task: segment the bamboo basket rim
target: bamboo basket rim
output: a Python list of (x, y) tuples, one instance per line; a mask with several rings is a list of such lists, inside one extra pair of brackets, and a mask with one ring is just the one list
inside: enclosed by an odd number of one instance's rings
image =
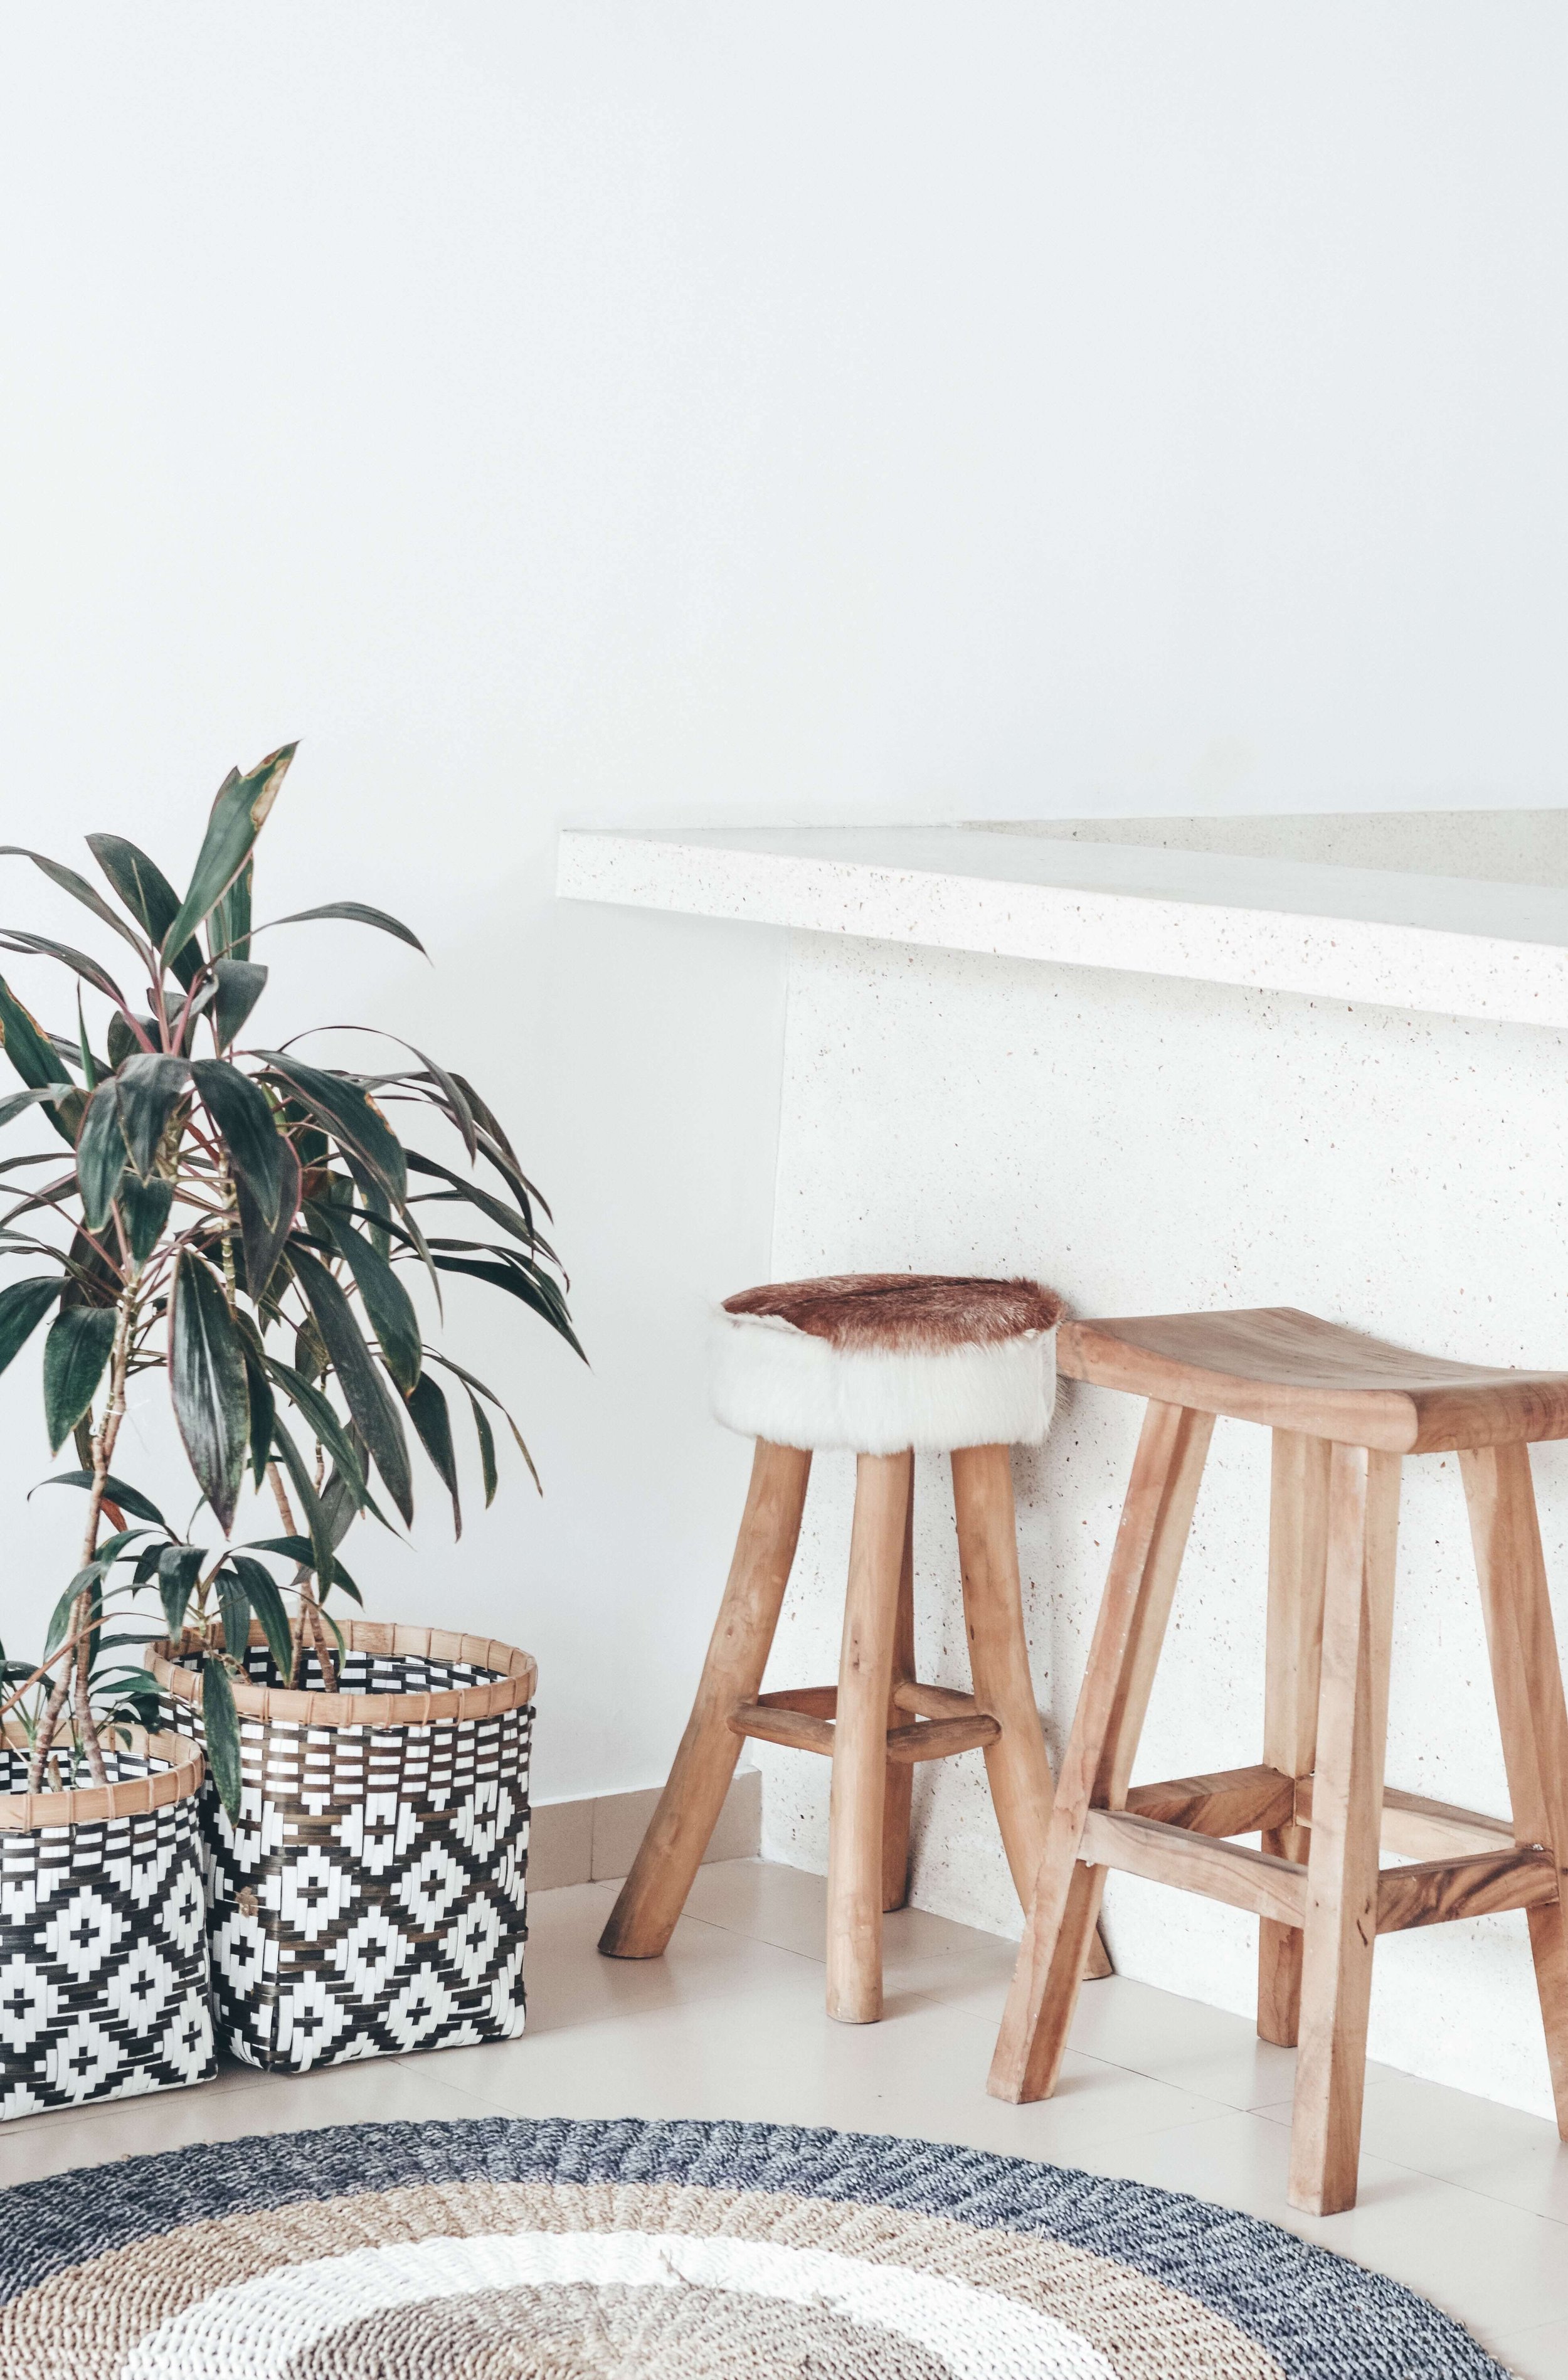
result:
[[(169, 1766), (143, 1776), (115, 1780), (108, 1784), (35, 1792), (0, 1793), (0, 1833), (33, 1832), (148, 1814), (194, 1796), (200, 1791), (204, 1772), (204, 1755), (196, 1742), (170, 1730), (149, 1731), (136, 1725), (100, 1731), (99, 1741), (107, 1753), (128, 1753), (164, 1760)], [(2, 1731), (6, 1744), (22, 1751), (29, 1749), (25, 1730), (15, 1721), (6, 1721)]]
[[(473, 1720), (493, 1716), (531, 1702), (537, 1685), (538, 1665), (534, 1657), (501, 1641), (456, 1632), (355, 1619), (344, 1630), (348, 1650), (395, 1658), (400, 1656), (463, 1663), (500, 1672), (493, 1679), (464, 1688), (406, 1694), (347, 1694), (279, 1687), (233, 1680), (236, 1709), (244, 1716), (303, 1725), (348, 1727), (419, 1725), (439, 1720)], [(201, 1708), (203, 1683), (199, 1670), (181, 1667), (175, 1648), (166, 1638), (146, 1647), (146, 1665), (159, 1684), (175, 1698)], [(249, 1644), (265, 1644), (261, 1630), (252, 1621)]]

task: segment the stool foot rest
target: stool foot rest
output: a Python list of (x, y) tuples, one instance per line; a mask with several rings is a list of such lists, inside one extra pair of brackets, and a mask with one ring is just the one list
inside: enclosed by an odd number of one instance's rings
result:
[[(1512, 1851), (1516, 1841), (1513, 1822), (1387, 1787), (1382, 1797), (1380, 1848), (1401, 1857), (1422, 1860), (1469, 1852)], [(1295, 1821), (1304, 1828), (1311, 1825), (1313, 1779), (1310, 1774), (1296, 1780)]]
[(1276, 1767), (1259, 1766), (1175, 1779), (1132, 1788), (1125, 1796), (1126, 1812), (1207, 1836), (1228, 1837), (1291, 1826), (1297, 1811), (1297, 1779)]
[[(998, 1740), (1002, 1728), (995, 1718), (978, 1709), (973, 1697), (951, 1690), (924, 1687), (912, 1681), (894, 1688), (892, 1699), (902, 1709), (934, 1703), (943, 1715), (886, 1730), (886, 1759), (895, 1764), (909, 1765), (989, 1745)], [(726, 1723), (735, 1735), (767, 1741), (832, 1758), (834, 1747), (837, 1687), (786, 1690), (736, 1704)]]
[(1511, 1848), (1507, 1851), (1434, 1860), (1380, 1872), (1376, 1927), (1380, 1935), (1438, 1923), (1555, 1902), (1559, 1897), (1557, 1866), (1552, 1852), (1538, 1847)]
[(1077, 1858), (1084, 1865), (1107, 1867), (1197, 1892), (1295, 1928), (1304, 1923), (1307, 1871), (1304, 1866), (1250, 1848), (1126, 1812), (1092, 1808), (1087, 1813)]

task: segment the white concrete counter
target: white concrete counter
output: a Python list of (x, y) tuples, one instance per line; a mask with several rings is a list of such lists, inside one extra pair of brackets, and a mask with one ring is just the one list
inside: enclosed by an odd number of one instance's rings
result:
[(1568, 1027), (1568, 888), (1227, 853), (1031, 836), (1023, 832), (953, 826), (563, 833), (556, 889), (565, 896), (1009, 957), (1111, 968), (1477, 1018)]
[[(565, 835), (559, 888), (580, 898), (788, 927), (781, 1045), (757, 1050), (758, 1075), (780, 1086), (770, 1271), (774, 1279), (876, 1269), (1034, 1275), (1088, 1316), (1290, 1304), (1431, 1354), (1487, 1364), (1568, 1369), (1568, 858), (1560, 819), (1511, 820), (1147, 821), (1058, 822), (1035, 827)], [(1134, 1781), (1247, 1764), (1260, 1757), (1268, 1522), (1269, 1433), (1223, 1420), (1218, 1427)], [(1404, 1463), (1388, 1769), (1390, 1783), (1484, 1811), (1508, 1806), (1464, 1502), (1452, 1456)], [(1390, 1937), (1379, 1947), (1370, 2034), (1373, 2058), (1546, 2114), (1550, 2100), (1524, 1918), (1515, 1913)], [(1015, 1459), (1029, 1646), (1053, 1757), (1059, 1757), (1080, 1680), (1139, 1421), (1136, 1400), (1067, 1382), (1047, 1445)], [(1237, 1912), (1118, 1875), (1107, 1891), (1106, 1931), (1121, 1971), (1243, 2012), (1254, 2003), (1256, 1924)], [(975, 1754), (918, 1773), (914, 1896), (919, 1906), (1015, 1934), (1020, 1923)], [(837, 1670), (853, 1463), (819, 1457), (770, 1684), (828, 1682)], [(921, 1461), (917, 1480), (918, 1662), (934, 1683), (967, 1683), (947, 1464)], [(827, 1768), (807, 1755), (763, 1747), (765, 1844), (797, 1865), (826, 1865)], [(1533, 1461), (1560, 1640), (1568, 1644), (1568, 1442), (1537, 1448)], [(711, 1298), (743, 1284), (717, 1277), (689, 1283)], [(1531, 868), (1531, 885), (1494, 880), (1501, 865)], [(1334, 865), (1344, 847), (1384, 864)], [(1292, 858), (1257, 849), (1275, 831)], [(1412, 851), (1443, 872), (1407, 873)], [(1246, 832), (1251, 851), (1211, 847)], [(717, 1604), (718, 1576), (691, 1590)]]

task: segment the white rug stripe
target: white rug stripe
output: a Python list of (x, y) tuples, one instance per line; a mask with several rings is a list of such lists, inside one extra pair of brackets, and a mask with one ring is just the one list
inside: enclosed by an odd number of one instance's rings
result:
[(677, 2287), (694, 2284), (825, 2309), (915, 2343), (943, 2362), (957, 2380), (1113, 2380), (1112, 2369), (1084, 2339), (1063, 2325), (1003, 2295), (891, 2265), (767, 2242), (669, 2233), (525, 2232), (397, 2241), (283, 2267), (213, 2293), (140, 2340), (121, 2367), (124, 2380), (280, 2380), (290, 2358), (349, 2324), (383, 2309), (488, 2289), (549, 2283)]

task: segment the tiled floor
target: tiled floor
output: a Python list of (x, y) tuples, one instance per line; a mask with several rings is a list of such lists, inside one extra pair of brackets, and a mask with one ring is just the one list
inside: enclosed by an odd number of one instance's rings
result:
[(237, 2069), (200, 2090), (11, 2124), (0, 2131), (0, 2183), (198, 2141), (344, 2122), (492, 2113), (740, 2117), (951, 2139), (1183, 2189), (1280, 2222), (1414, 2286), (1458, 2315), (1524, 2380), (1568, 2380), (1568, 2152), (1547, 2123), (1381, 2069), (1369, 2074), (1359, 2206), (1319, 2222), (1294, 2215), (1283, 2197), (1293, 2055), (1258, 2043), (1245, 2022), (1120, 1977), (1085, 1988), (1063, 2083), (1052, 2101), (1014, 2109), (987, 2097), (983, 2082), (1013, 1954), (1009, 1943), (918, 1912), (887, 1921), (888, 2010), (881, 2026), (841, 2028), (822, 2012), (823, 1882), (797, 1871), (748, 1860), (704, 1868), (667, 1958), (645, 1964), (601, 1961), (593, 1948), (615, 1888), (601, 1882), (535, 1895), (531, 1904), (529, 2033), (521, 2042), (276, 2079)]

